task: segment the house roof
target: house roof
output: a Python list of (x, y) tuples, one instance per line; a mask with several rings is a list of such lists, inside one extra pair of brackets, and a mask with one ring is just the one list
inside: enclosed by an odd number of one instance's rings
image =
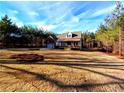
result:
[(70, 38), (64, 38), (66, 39), (62, 38), (64, 39), (59, 39), (56, 41), (80, 41), (80, 39), (78, 38), (72, 38), (74, 39)]
[(56, 41), (80, 41), (81, 37), (81, 32), (72, 32), (71, 31), (72, 35), (72, 38), (67, 38), (68, 33), (71, 33), (69, 32), (65, 32), (67, 33), (64, 33), (60, 35), (58, 35), (58, 40)]
[(47, 41), (54, 42), (57, 40), (52, 36), (51, 35), (47, 37), (46, 41), (49, 42)]

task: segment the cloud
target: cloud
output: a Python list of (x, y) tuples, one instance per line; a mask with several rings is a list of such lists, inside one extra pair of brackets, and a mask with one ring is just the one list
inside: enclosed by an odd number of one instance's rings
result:
[(39, 13), (38, 13), (34, 11), (29, 11), (29, 13), (27, 13), (31, 16), (39, 16)]
[(88, 32), (93, 32), (93, 33), (97, 31), (97, 28), (93, 29), (89, 29)]
[(55, 25), (42, 25), (41, 27), (45, 30), (46, 30), (50, 31), (56, 27)]
[[(34, 2), (23, 2), (19, 1), (21, 2), (10, 2), (5, 5), (5, 9), (0, 7), (0, 14), (1, 16), (2, 12), (6, 11), (12, 19), (13, 21), (17, 23), (18, 26), (22, 26), (23, 24), (28, 25), (34, 25), (40, 28), (42, 27), (43, 29), (55, 32), (61, 32), (59, 33), (65, 32), (69, 29), (76, 31), (81, 31), (90, 30), (91, 32), (95, 30), (100, 23), (104, 19), (102, 15), (104, 15), (104, 16), (110, 13), (115, 6), (114, 6), (112, 2), (105, 2), (107, 3), (99, 2), (81, 2), (83, 1), (77, 2), (71, 2), (73, 1), (67, 2), (45, 2), (47, 1), (41, 2), (40, 1)], [(97, 6), (99, 4), (102, 6)], [(1, 9), (3, 10), (5, 10), (1, 12)]]
[(24, 26), (23, 22), (19, 21), (15, 23), (17, 24), (16, 25), (19, 27), (20, 27)]
[(88, 16), (92, 14), (92, 10), (90, 9), (87, 10), (83, 12), (79, 14), (81, 15), (78, 15), (78, 17), (83, 18), (90, 17)]
[(10, 16), (14, 16), (18, 14), (19, 12), (17, 10), (9, 9), (6, 10), (2, 9), (1, 11), (0, 9), (0, 16), (2, 16), (6, 15), (6, 14)]
[(73, 17), (72, 18), (72, 22), (77, 23), (79, 22), (79, 18), (75, 16)]
[(19, 20), (16, 16), (10, 16), (9, 16), (11, 20), (12, 18), (12, 22), (13, 22), (19, 27), (21, 27), (25, 24), (23, 22)]
[(7, 14), (13, 23), (17, 25), (19, 27), (23, 26), (23, 22), (21, 20), (20, 22), (20, 18), (19, 20), (17, 16), (19, 13), (19, 11), (14, 9), (10, 9), (12, 8), (5, 10), (1, 12), (0, 13), (0, 14), (2, 17)]
[(65, 5), (65, 2), (51, 2), (49, 3), (45, 3), (41, 4), (41, 8), (40, 6), (39, 11), (43, 14), (41, 15), (45, 15), (47, 17), (46, 21), (50, 22), (51, 21), (55, 23), (58, 23), (69, 20), (69, 17), (70, 19), (72, 15), (73, 17), (72, 13), (71, 9), (72, 11), (72, 7), (70, 2), (69, 4), (68, 1)]
[(55, 28), (57, 26), (55, 25), (45, 25), (44, 22), (31, 22), (33, 23), (28, 23), (28, 24), (37, 26), (39, 28), (43, 28), (44, 30), (48, 30), (49, 31)]
[(90, 16), (92, 17), (96, 17), (104, 14), (108, 14), (112, 12), (112, 11), (115, 7), (117, 5), (112, 5), (112, 6), (102, 9), (97, 10)]
[(14, 14), (15, 15), (19, 13), (17, 10), (8, 9), (8, 13), (10, 14)]
[[(10, 2), (11, 5), (13, 6), (15, 9), (18, 9), (19, 12), (21, 16), (23, 16), (24, 18), (21, 18), (25, 20), (36, 21), (36, 17), (39, 16), (39, 13), (38, 12), (36, 12), (36, 8), (35, 7), (37, 7), (37, 5), (35, 5), (35, 3), (29, 2), (28, 1), (25, 1), (25, 2), (22, 1), (23, 2), (19, 1), (19, 2)], [(34, 6), (36, 6), (34, 7)], [(33, 5), (34, 4), (34, 5)], [(27, 18), (26, 17), (27, 17)], [(24, 18), (25, 18), (25, 19)]]
[(24, 25), (22, 21), (19, 19), (18, 20), (17, 14), (19, 14), (19, 11), (18, 10), (8, 9), (8, 15), (12, 21), (13, 22), (19, 27), (22, 27)]

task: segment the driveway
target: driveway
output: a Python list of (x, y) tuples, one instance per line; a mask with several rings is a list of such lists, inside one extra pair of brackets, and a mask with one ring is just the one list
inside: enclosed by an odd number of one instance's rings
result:
[[(124, 60), (118, 58), (114, 56), (111, 56), (101, 52), (94, 52), (74, 51), (54, 50), (38, 50), (34, 51), (0, 51), (1, 56), (0, 67), (0, 91), (9, 91), (7, 92), (14, 91), (18, 91), (18, 92), (22, 91), (26, 92), (26, 91), (30, 92), (35, 91), (56, 92), (71, 91), (69, 92), (76, 91), (74, 92), (79, 91), (91, 92), (89, 91), (98, 92), (111, 92), (115, 91), (114, 92), (118, 91), (119, 92), (124, 91)], [(44, 62), (39, 62), (35, 64), (19, 64), (15, 63), (12, 61), (5, 61), (1, 59), (5, 59), (4, 54), (7, 55), (18, 53), (23, 53), (21, 52), (30, 53), (35, 53), (44, 55), (45, 59)]]

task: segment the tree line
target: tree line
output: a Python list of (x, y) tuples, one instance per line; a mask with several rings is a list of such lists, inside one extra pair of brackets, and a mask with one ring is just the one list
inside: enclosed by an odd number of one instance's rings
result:
[[(96, 32), (95, 33), (91, 33), (87, 31), (83, 33), (82, 32), (83, 46), (84, 48), (88, 48), (92, 46), (92, 47), (94, 46), (93, 44), (97, 42), (97, 45), (99, 41), (99, 46), (95, 46), (101, 48), (108, 52), (116, 52), (114, 53), (124, 50), (124, 44), (121, 42), (124, 42), (124, 9), (121, 3), (122, 2), (116, 2), (116, 6), (115, 8), (110, 15), (105, 18), (103, 23), (99, 25), (99, 26)], [(43, 47), (45, 43), (46, 38), (50, 36), (50, 35), (56, 38), (56, 34), (48, 31), (43, 30), (45, 29), (35, 27), (33, 26), (27, 26), (25, 25), (21, 27), (19, 27), (11, 21), (7, 15), (5, 15), (5, 16), (1, 18), (0, 23), (0, 41), (4, 47), (39, 47)], [(123, 34), (122, 32), (123, 30)], [(123, 36), (123, 40), (122, 38)]]
[[(122, 2), (116, 2), (116, 6), (114, 10), (112, 11), (111, 15), (107, 16), (104, 20), (103, 24), (99, 24), (101, 25), (99, 26), (97, 31), (95, 35), (96, 39), (97, 40), (102, 42), (103, 46), (103, 47), (107, 52), (111, 51), (109, 52), (115, 52), (113, 51), (119, 52), (119, 47), (121, 46), (120, 43), (121, 43), (119, 39), (120, 38), (121, 38), (123, 34), (119, 34), (122, 30), (123, 27), (124, 29), (124, 9), (121, 3)], [(124, 49), (124, 46), (123, 47)]]
[(0, 41), (3, 47), (43, 47), (45, 43), (45, 39), (51, 35), (52, 36), (56, 38), (56, 34), (48, 31), (45, 31), (44, 29), (31, 26), (27, 26), (25, 25), (21, 27), (19, 27), (15, 24), (12, 21), (6, 14), (5, 16), (1, 18), (0, 23)]
[[(103, 20), (105, 21), (101, 23), (98, 28), (96, 32), (95, 33), (91, 33), (89, 32), (83, 33), (83, 37), (86, 45), (88, 42), (92, 42), (91, 43), (95, 40), (96, 42), (100, 42), (101, 45), (100, 45), (102, 49), (108, 52), (119, 53), (119, 49), (124, 52), (124, 9), (122, 4), (120, 3), (122, 2), (116, 2), (116, 6), (115, 8), (109, 16), (105, 16), (107, 17)], [(121, 48), (123, 49), (120, 49)]]

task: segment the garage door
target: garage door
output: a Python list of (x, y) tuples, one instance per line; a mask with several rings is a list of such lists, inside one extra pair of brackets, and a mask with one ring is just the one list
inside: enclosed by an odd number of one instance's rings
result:
[(47, 43), (47, 48), (52, 49), (54, 48), (54, 44), (53, 43), (49, 43), (48, 45)]

